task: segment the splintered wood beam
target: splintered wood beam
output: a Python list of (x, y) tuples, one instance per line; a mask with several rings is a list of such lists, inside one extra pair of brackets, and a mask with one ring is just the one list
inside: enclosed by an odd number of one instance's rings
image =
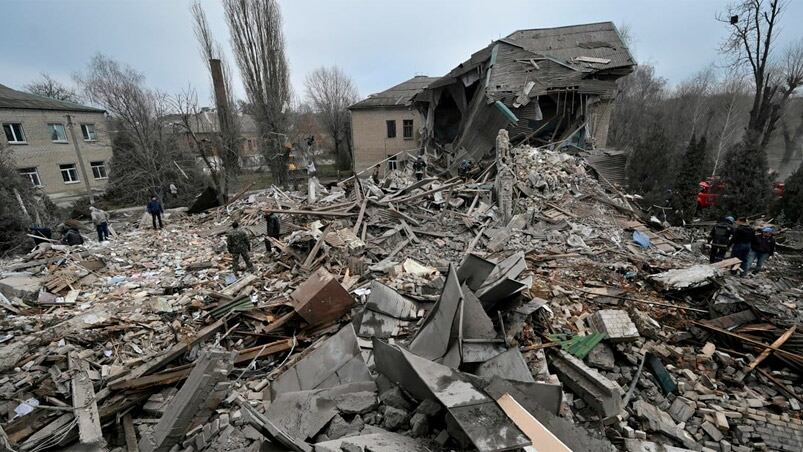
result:
[(302, 265), (302, 269), (309, 270), (313, 263), (317, 254), (325, 240), (326, 235), (331, 225), (331, 223), (325, 226), (321, 233), (321, 235)]
[(77, 420), (79, 432), (79, 440), (81, 444), (100, 445), (104, 443), (96, 397), (93, 385), (88, 373), (88, 363), (79, 357), (77, 352), (70, 352), (68, 356), (69, 369), (72, 374), (71, 386), (73, 410), (74, 415)]
[(346, 212), (338, 211), (322, 211), (300, 210), (293, 209), (291, 210), (278, 210), (274, 210), (275, 214), (301, 215), (339, 217), (348, 217), (356, 215), (355, 213)]
[(360, 210), (357, 219), (353, 228), (353, 232), (356, 236), (359, 232), (359, 229), (364, 216), (368, 201), (366, 197), (362, 202)]
[(782, 335), (775, 341), (770, 345), (770, 347), (762, 351), (758, 357), (749, 364), (746, 368), (745, 373), (748, 373), (754, 369), (774, 351), (779, 349), (796, 331), (797, 325), (793, 325)]

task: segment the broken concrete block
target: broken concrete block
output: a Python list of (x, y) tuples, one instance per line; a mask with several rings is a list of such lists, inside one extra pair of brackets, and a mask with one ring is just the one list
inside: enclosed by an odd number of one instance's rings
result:
[(590, 317), (589, 322), (592, 330), (606, 334), (608, 340), (615, 342), (620, 342), (636, 340), (640, 337), (638, 330), (627, 312), (623, 310), (599, 310)]
[(385, 406), (383, 413), (383, 427), (392, 431), (398, 429), (404, 425), (407, 421), (409, 417), (409, 413), (407, 411), (392, 407), (393, 406)]
[(625, 439), (625, 450), (628, 452), (694, 452), (693, 450), (676, 447), (669, 445), (636, 439)]
[(588, 364), (595, 368), (610, 371), (614, 369), (615, 365), (615, 360), (612, 348), (608, 345), (601, 342), (592, 349), (586, 357)]
[(715, 441), (720, 441), (723, 437), (722, 433), (715, 425), (710, 422), (706, 421), (701, 426), (702, 430), (710, 437)]
[[(428, 452), (431, 450), (416, 439), (391, 432), (384, 431), (380, 432), (348, 437), (343, 439), (337, 439), (315, 443), (315, 452), (342, 452), (345, 450), (380, 452), (396, 452), (400, 451), (411, 452)], [(353, 449), (345, 449), (344, 444), (348, 444)]]
[(646, 423), (647, 430), (662, 433), (676, 440), (681, 442), (687, 447), (692, 448), (696, 446), (695, 442), (687, 432), (676, 425), (674, 421), (670, 415), (651, 404), (643, 400), (639, 400), (633, 403), (633, 409), (637, 417)]
[(402, 410), (409, 411), (413, 408), (413, 406), (404, 395), (402, 391), (398, 386), (394, 386), (394, 387), (380, 394), (379, 398), (382, 403)]
[(336, 415), (330, 422), (325, 432), (326, 436), (332, 439), (342, 438), (359, 434), (365, 424), (362, 418), (358, 415), (354, 417), (351, 422), (347, 421), (340, 415)]
[(437, 415), (442, 410), (442, 406), (438, 403), (430, 399), (426, 399), (418, 405), (415, 411), (416, 413), (420, 413), (428, 417), (433, 417)]
[(45, 282), (45, 278), (37, 277), (25, 274), (17, 274), (0, 279), (0, 290), (7, 298), (16, 297), (26, 301), (33, 301), (37, 300), (40, 289)]
[(231, 370), (237, 353), (223, 350), (213, 349), (202, 351), (191, 372), (179, 391), (170, 403), (151, 435), (142, 437), (139, 444), (141, 452), (166, 452), (181, 441), (195, 419), (208, 417), (220, 401), (219, 394), (215, 390), (219, 383), (227, 379), (228, 374)]
[(624, 392), (620, 386), (584, 364), (581, 360), (563, 351), (559, 351), (553, 355), (554, 359), (550, 363), (561, 382), (579, 396), (603, 417), (608, 417), (618, 415), (622, 408), (622, 399)]
[(693, 416), (696, 410), (696, 403), (683, 397), (677, 397), (672, 403), (669, 409), (669, 414), (677, 423), (686, 422), (691, 417)]
[(409, 421), (412, 436), (416, 437), (423, 436), (427, 434), (429, 430), (429, 421), (426, 415), (422, 413), (418, 412), (411, 417), (410, 422)]
[(350, 415), (357, 414), (362, 414), (374, 410), (378, 405), (376, 394), (373, 392), (363, 391), (359, 392), (343, 394), (335, 397), (337, 408), (341, 413)]

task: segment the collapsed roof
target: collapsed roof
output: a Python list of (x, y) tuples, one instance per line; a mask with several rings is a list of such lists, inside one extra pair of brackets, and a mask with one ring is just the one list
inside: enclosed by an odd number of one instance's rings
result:
[[(436, 81), (431, 83), (413, 98), (414, 105), (425, 117), (429, 144), (456, 151), (452, 164), (464, 159), (479, 160), (494, 147), (494, 140), (499, 129), (507, 128), (512, 142), (527, 141), (542, 144), (573, 137), (574, 146), (586, 147), (588, 139), (592, 137), (604, 142), (607, 127), (606, 106), (613, 97), (616, 79), (632, 72), (636, 64), (613, 23), (599, 23), (544, 29), (519, 30), (502, 39), (494, 41)], [(585, 134), (574, 134), (581, 129)]]
[(366, 99), (360, 101), (350, 106), (349, 109), (354, 110), (377, 108), (409, 107), (414, 96), (430, 84), (439, 79), (436, 77), (430, 77), (422, 75), (417, 75), (412, 78), (381, 92), (369, 95)]

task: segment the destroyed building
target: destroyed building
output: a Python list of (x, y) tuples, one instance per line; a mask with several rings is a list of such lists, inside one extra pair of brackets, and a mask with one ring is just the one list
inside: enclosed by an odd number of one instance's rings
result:
[(598, 23), (551, 28), (520, 30), (493, 42), (428, 86), (413, 98), (413, 104), (425, 119), (425, 141), (429, 146), (450, 151), (452, 165), (465, 159), (477, 162), (493, 149), (498, 129), (507, 128), (512, 144), (524, 141), (534, 145), (561, 142), (564, 146), (589, 147), (605, 147), (615, 88), (615, 80), (632, 72), (636, 64), (613, 22)]

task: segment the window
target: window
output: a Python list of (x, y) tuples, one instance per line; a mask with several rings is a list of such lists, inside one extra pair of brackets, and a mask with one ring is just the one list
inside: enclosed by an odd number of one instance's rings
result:
[(48, 124), (50, 130), (51, 140), (54, 142), (67, 142), (66, 132), (63, 124), (53, 123)]
[(3, 128), (6, 138), (8, 142), (13, 144), (18, 143), (25, 143), (26, 139), (23, 131), (21, 123), (4, 123)]
[(90, 163), (94, 179), (107, 179), (107, 173), (104, 161), (92, 161)]
[(403, 120), (403, 138), (406, 139), (412, 139), (413, 137), (413, 120)]
[(81, 124), (81, 129), (84, 141), (96, 141), (96, 133), (94, 124)]
[(41, 182), (38, 173), (37, 168), (33, 167), (34, 168), (24, 168), (18, 169), (19, 174), (24, 177), (28, 179), (34, 187), (42, 187)]
[(79, 182), (77, 170), (75, 164), (63, 164), (59, 166), (64, 183), (66, 184)]
[(387, 131), (387, 138), (395, 138), (396, 136), (396, 121), (394, 120), (388, 120), (386, 121)]
[(390, 171), (397, 170), (398, 168), (398, 163), (397, 156), (394, 155), (388, 159), (388, 170)]

